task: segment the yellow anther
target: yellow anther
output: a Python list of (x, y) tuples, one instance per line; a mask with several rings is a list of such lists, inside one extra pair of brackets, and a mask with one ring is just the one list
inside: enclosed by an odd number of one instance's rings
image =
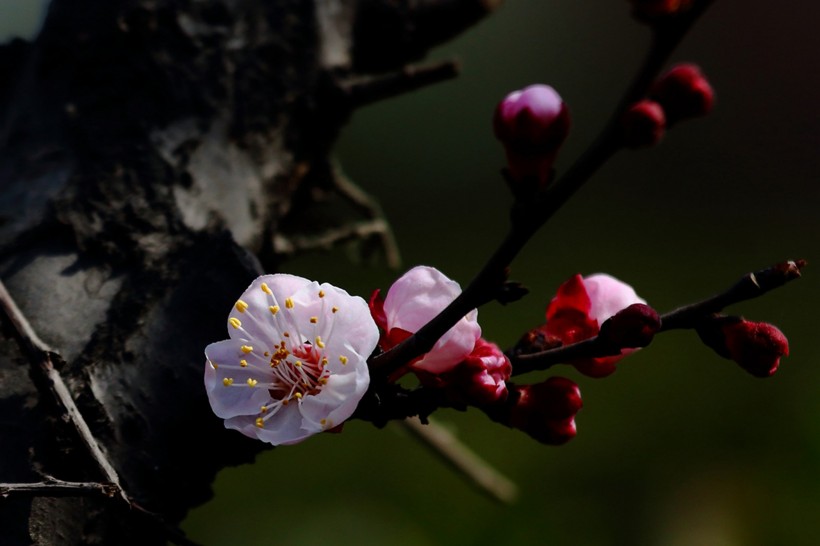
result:
[(248, 378), (247, 381), (248, 386), (253, 387), (255, 387), (256, 386), (258, 382), (257, 380), (252, 378)]
[(302, 366), (302, 362), (300, 361), (296, 361), (293, 366), (300, 367)]
[(239, 329), (241, 326), (241, 321), (234, 317), (230, 317), (229, 322), (235, 329)]
[(331, 308), (332, 312), (332, 313), (336, 313), (339, 309), (339, 308), (335, 306)]
[(328, 360), (327, 357), (323, 357), (321, 360), (321, 364), (323, 367), (327, 365), (328, 364)]
[(321, 419), (320, 422), (320, 424), (324, 426), (326, 424), (327, 420), (325, 419)]
[(295, 398), (297, 399), (301, 399), (302, 397), (302, 393), (298, 392), (297, 391), (294, 395)]
[(244, 312), (249, 306), (247, 303), (241, 300), (238, 300), (235, 305), (236, 310), (241, 313), (245, 313)]
[(292, 298), (286, 298), (285, 301), (285, 305), (287, 309), (293, 309), (294, 305)]
[(284, 399), (283, 401), (282, 399), (282, 404), (283, 406), (287, 406), (289, 404), (289, 400), (288, 399)]
[(263, 292), (269, 295), (273, 294), (267, 284), (263, 282), (264, 283), (261, 283), (260, 287)]
[(269, 311), (274, 315), (275, 315), (279, 312), (280, 308), (278, 305), (273, 305), (275, 306), (269, 306)]
[[(283, 331), (283, 336), (286, 337), (290, 337), (290, 336), (289, 332), (285, 331), (284, 333)], [(283, 341), (282, 343), (284, 343)]]
[(227, 387), (232, 385), (234, 381), (233, 378), (224, 378), (223, 381), (223, 385)]
[(243, 368), (248, 366), (247, 360), (243, 359), (239, 361), (240, 366), (243, 367)]
[(260, 417), (256, 419), (255, 424), (258, 428), (263, 428), (264, 426), (264, 419)]
[(324, 377), (320, 379), (319, 382), (321, 385), (326, 385), (328, 382), (328, 378), (326, 377)]
[(315, 339), (315, 344), (321, 349), (325, 348), (325, 345), (320, 336), (317, 336)]
[(310, 321), (312, 324), (316, 324), (318, 322), (318, 318), (319, 317), (314, 316), (310, 317)]
[(212, 362), (211, 361), (211, 365), (214, 370), (218, 369), (218, 365), (216, 363)]
[(267, 351), (265, 351), (264, 354), (265, 357), (269, 357), (270, 355), (271, 354)]
[(244, 354), (248, 354), (252, 352), (253, 351), (253, 347), (251, 346), (244, 345), (240, 347), (240, 349)]
[(318, 294), (319, 297), (322, 298), (326, 295), (325, 294), (323, 290), (320, 290)]
[(262, 407), (261, 405), (260, 412), (262, 413), (266, 413), (268, 411), (268, 407), (264, 405)]
[(346, 365), (348, 361), (348, 359), (346, 356), (342, 355), (338, 357), (340, 361), (343, 365)]

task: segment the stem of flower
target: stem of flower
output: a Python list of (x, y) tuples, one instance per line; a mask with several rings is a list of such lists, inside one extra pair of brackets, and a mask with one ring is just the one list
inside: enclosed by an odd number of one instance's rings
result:
[(370, 363), (372, 375), (388, 376), (413, 359), (429, 351), (440, 337), (470, 311), (495, 299), (507, 278), (510, 264), (527, 242), (578, 189), (621, 147), (619, 121), (625, 110), (634, 102), (644, 96), (671, 53), (692, 25), (714, 0), (700, 0), (685, 14), (670, 22), (654, 27), (652, 46), (645, 60), (604, 129), (590, 146), (559, 180), (536, 198), (525, 202), (517, 202), (513, 205), (510, 231), (480, 271), (462, 293), (447, 307), (428, 323), (401, 343), (374, 358)]
[[(698, 302), (675, 309), (661, 316), (661, 332), (677, 329), (691, 329), (696, 327), (699, 321), (718, 312), (731, 305), (760, 296), (791, 281), (800, 277), (800, 271), (806, 264), (804, 259), (784, 262), (756, 272), (749, 273), (724, 291)], [(611, 345), (605, 344), (597, 336), (579, 342), (536, 353), (525, 355), (510, 355), (513, 366), (513, 375), (519, 375), (533, 371), (547, 369), (556, 364), (569, 362), (581, 358), (594, 358), (612, 355)]]

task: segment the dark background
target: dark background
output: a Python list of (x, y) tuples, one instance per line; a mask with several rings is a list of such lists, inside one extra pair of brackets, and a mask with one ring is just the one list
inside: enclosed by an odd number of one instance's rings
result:
[[(815, 545), (820, 525), (820, 381), (817, 310), (820, 298), (818, 151), (820, 141), (819, 8), (815, 3), (719, 0), (688, 37), (674, 58), (699, 63), (718, 91), (714, 115), (676, 127), (656, 150), (620, 153), (550, 223), (513, 265), (513, 277), (531, 287), (531, 296), (507, 308), (490, 304), (478, 313), (486, 337), (508, 346), (525, 330), (543, 320), (543, 308), (560, 282), (576, 272), (606, 271), (632, 284), (657, 310), (664, 311), (720, 290), (744, 273), (785, 259), (808, 258), (805, 279), (730, 311), (777, 324), (790, 339), (792, 352), (773, 379), (754, 379), (701, 345), (691, 332), (672, 332), (622, 363), (617, 373), (603, 381), (584, 378), (567, 367), (556, 371), (580, 384), (586, 406), (577, 419), (579, 437), (560, 449), (541, 446), (520, 433), (491, 424), (479, 412), (437, 414), (438, 419), (521, 487), (518, 503), (504, 508), (481, 496), (396, 426), (380, 431), (362, 422), (350, 422), (342, 435), (321, 435), (300, 445), (269, 451), (253, 465), (224, 470), (215, 483), (216, 499), (190, 514), (184, 529), (206, 545), (329, 544), (484, 544)], [(628, 2), (510, 0), (497, 14), (436, 53), (436, 58), (461, 57), (464, 71), (459, 79), (366, 109), (355, 116), (338, 145), (336, 153), (346, 173), (380, 201), (395, 230), (406, 266), (432, 264), (465, 285), (503, 235), (509, 198), (499, 175), (504, 155), (491, 134), (490, 116), (497, 101), (509, 91), (537, 82), (552, 84), (571, 106), (574, 128), (557, 164), (564, 169), (594, 137), (640, 61), (648, 43), (648, 31), (628, 16)], [(344, 251), (294, 259), (284, 270), (333, 283), (366, 297), (374, 287), (387, 288), (398, 273), (354, 263)]]

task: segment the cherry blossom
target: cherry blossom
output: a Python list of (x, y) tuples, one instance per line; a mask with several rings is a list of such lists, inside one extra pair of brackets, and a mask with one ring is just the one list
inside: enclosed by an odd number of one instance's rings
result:
[(379, 333), (365, 301), (329, 284), (322, 284), (292, 275), (278, 274), (258, 277), (235, 304), (228, 319), (229, 339), (206, 346), (205, 385), (214, 414), (225, 420), (225, 427), (274, 445), (296, 443), (316, 433), (336, 427), (351, 416), (368, 387), (370, 381), (367, 360), (378, 343)]
[[(631, 286), (607, 274), (595, 274), (587, 277), (574, 276), (561, 285), (546, 310), (547, 323), (545, 329), (548, 336), (559, 339), (564, 346), (596, 336), (603, 322), (634, 303), (646, 304), (646, 301), (639, 297)], [(615, 363), (634, 350), (632, 349), (624, 349), (620, 355), (579, 360), (571, 363), (582, 373), (592, 377), (602, 377), (615, 372)]]
[[(377, 300), (378, 292), (371, 299), (371, 307), (374, 316), (385, 332), (380, 342), (383, 349), (387, 350), (418, 330), (432, 319), (461, 293), (460, 286), (435, 268), (424, 266), (417, 266), (406, 273), (391, 286), (383, 302)], [(470, 355), (481, 334), (481, 329), (477, 321), (477, 310), (473, 310), (463, 318), (438, 340), (430, 351), (411, 363), (410, 367), (415, 370), (437, 374), (448, 372)]]

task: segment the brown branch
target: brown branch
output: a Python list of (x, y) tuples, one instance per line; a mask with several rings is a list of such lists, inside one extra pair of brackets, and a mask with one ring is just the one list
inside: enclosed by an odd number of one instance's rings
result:
[(74, 497), (101, 496), (107, 498), (111, 498), (119, 495), (121, 490), (115, 484), (95, 482), (75, 482), (65, 481), (46, 475), (44, 481), (29, 483), (0, 483), (0, 497), (5, 498), (16, 496), (59, 497)]
[(513, 503), (518, 493), (516, 484), (501, 474), (466, 446), (453, 434), (443, 427), (428, 418), (428, 423), (424, 424), (417, 418), (413, 417), (400, 421), (405, 428), (446, 463), (481, 491), (497, 501), (506, 504)]
[[(660, 332), (676, 329), (691, 329), (696, 327), (699, 321), (721, 311), (725, 308), (736, 303), (761, 296), (791, 281), (800, 277), (800, 271), (806, 264), (805, 260), (794, 260), (780, 263), (768, 268), (747, 274), (729, 288), (713, 296), (692, 304), (680, 307), (662, 315)], [(593, 358), (609, 356), (618, 353), (620, 349), (613, 352), (612, 344), (604, 342), (599, 335), (579, 342), (536, 353), (510, 356), (513, 367), (513, 375), (518, 375), (538, 370), (545, 370), (556, 364), (564, 363), (583, 358)]]
[(484, 266), (463, 292), (440, 313), (413, 335), (371, 361), (371, 370), (386, 376), (394, 372), (406, 363), (430, 350), (438, 339), (470, 311), (497, 298), (507, 277), (509, 265), (529, 240), (574, 193), (621, 147), (619, 121), (626, 108), (647, 93), (650, 85), (672, 52), (692, 25), (713, 0), (699, 0), (692, 9), (674, 23), (654, 28), (654, 40), (648, 55), (610, 119), (598, 137), (561, 179), (538, 196), (525, 202), (516, 202), (512, 210), (510, 231)]
[(459, 63), (454, 59), (441, 62), (422, 65), (407, 65), (398, 71), (382, 75), (351, 78), (337, 82), (338, 87), (344, 95), (349, 107), (357, 108), (410, 92), (425, 87), (454, 78), (459, 74)]

